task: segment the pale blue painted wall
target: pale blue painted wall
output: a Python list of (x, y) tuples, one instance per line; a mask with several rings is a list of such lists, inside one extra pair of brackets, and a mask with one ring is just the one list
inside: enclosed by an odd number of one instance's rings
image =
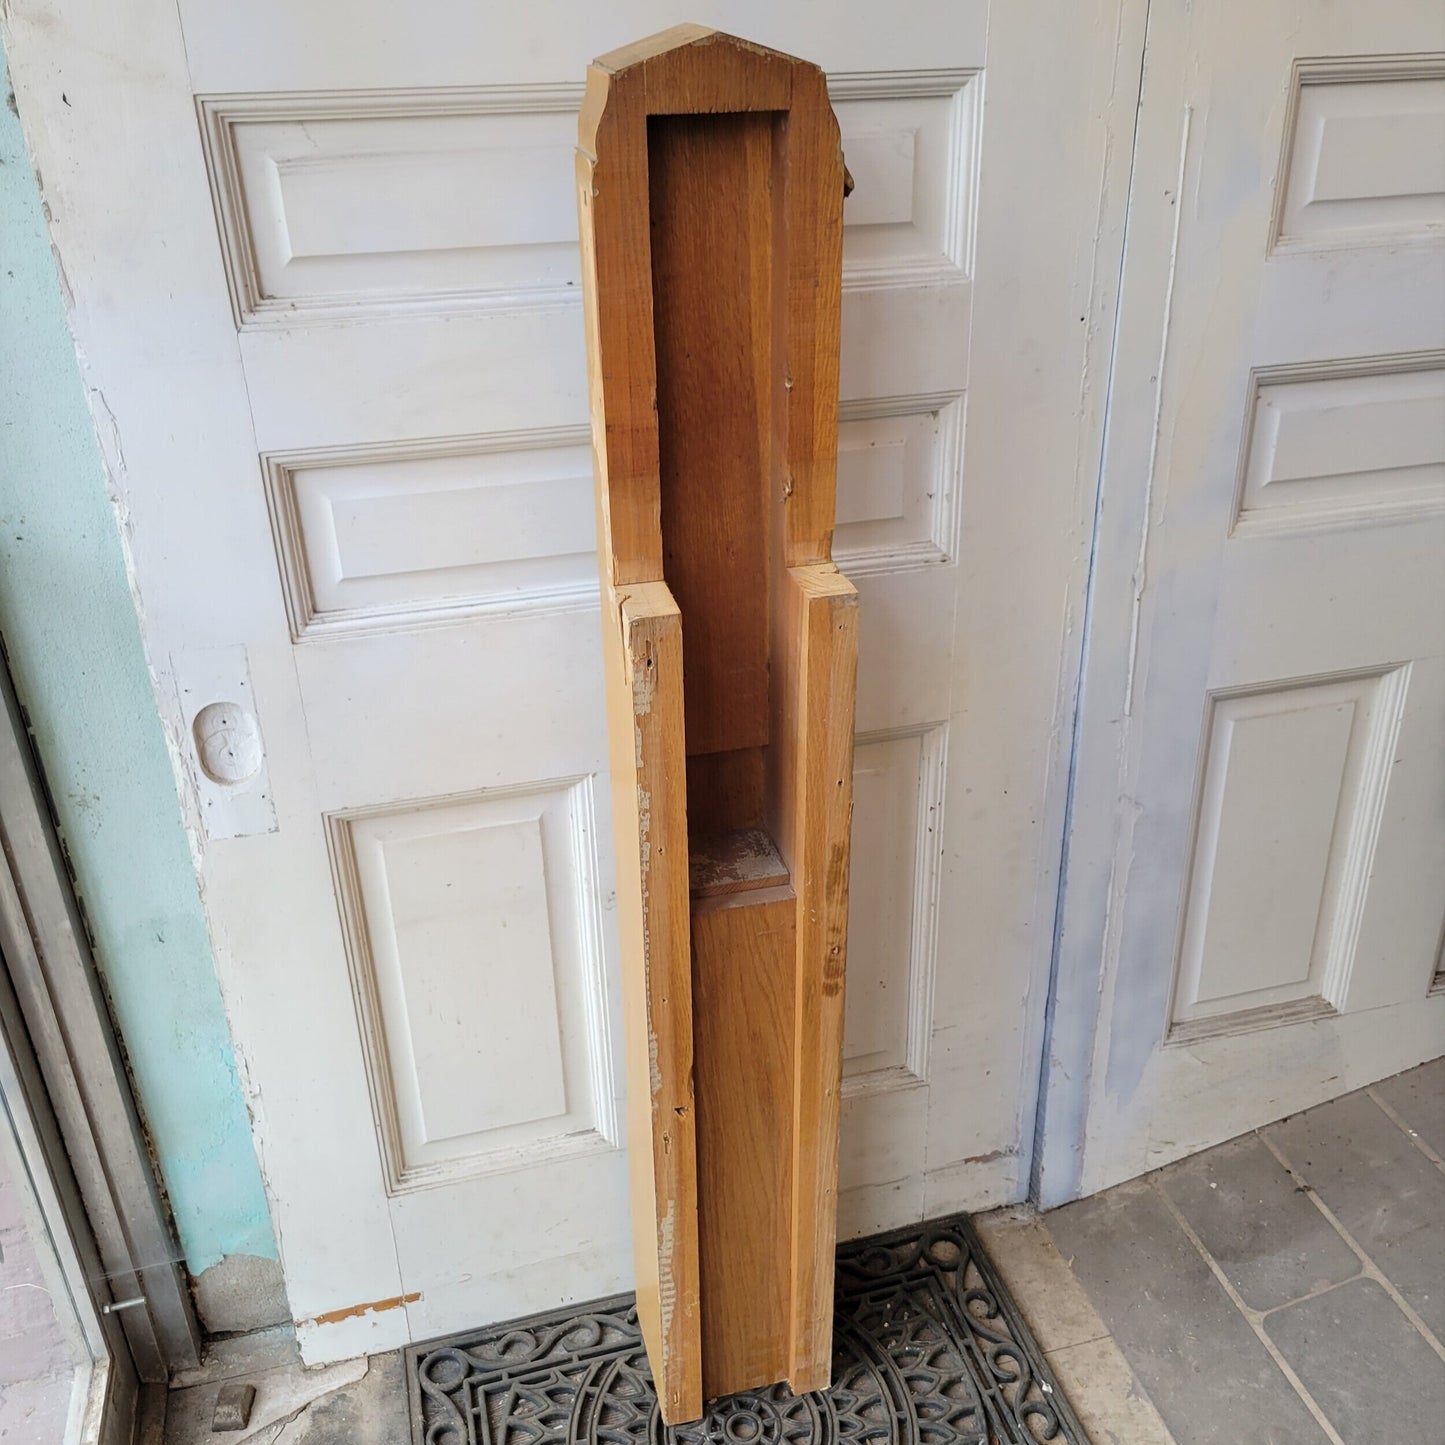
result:
[(125, 573), (122, 549), (66, 320), (37, 190), (0, 53), (0, 87), (9, 102), (0, 112), (0, 623), (20, 698), (28, 710), (145, 1116), (192, 1274), (231, 1254), (277, 1255), (167, 755)]

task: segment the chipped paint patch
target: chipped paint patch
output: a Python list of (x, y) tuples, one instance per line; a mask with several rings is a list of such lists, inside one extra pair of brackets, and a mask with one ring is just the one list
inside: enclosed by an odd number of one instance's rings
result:
[(664, 1340), (672, 1340), (672, 1327), (677, 1301), (676, 1273), (674, 1269), (676, 1200), (669, 1196), (666, 1212), (659, 1218), (657, 1235), (659, 1274), (659, 1312), (661, 1333)]
[(965, 1157), (962, 1163), (980, 1165), (998, 1161), (1016, 1156), (1018, 1152), (1017, 1146), (999, 1149), (978, 1155)]
[(421, 1292), (414, 1292), (373, 1302), (363, 1303), (328, 1312), (296, 1322), (298, 1327), (330, 1325), (369, 1314), (384, 1312), (418, 1302), (422, 1297)]
[(655, 694), (657, 671), (655, 659), (649, 647), (639, 666), (634, 666), (631, 677), (634, 709), (634, 714), (639, 719), (650, 715)]

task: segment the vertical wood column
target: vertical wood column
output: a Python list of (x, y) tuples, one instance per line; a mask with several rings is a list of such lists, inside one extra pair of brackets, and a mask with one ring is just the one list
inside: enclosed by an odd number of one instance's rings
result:
[(705, 1398), (786, 1380), (799, 1392), (829, 1384), (856, 652), (856, 594), (830, 561), (835, 491), (843, 169), (836, 125), (818, 68), (713, 31), (687, 25), (606, 56), (592, 65), (579, 128), (578, 172), (628, 1057), (628, 1112), (639, 1316), (667, 1422), (699, 1418)]

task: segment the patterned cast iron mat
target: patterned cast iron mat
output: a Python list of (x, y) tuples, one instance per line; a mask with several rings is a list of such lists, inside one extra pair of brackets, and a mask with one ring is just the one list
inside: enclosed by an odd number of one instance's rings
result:
[(413, 1347), (406, 1352), (414, 1445), (1032, 1445), (1036, 1442), (1087, 1445), (1086, 1437), (968, 1221), (963, 1215), (845, 1245), (838, 1251), (833, 1386), (826, 1392), (796, 1396), (783, 1384), (716, 1400), (700, 1422), (671, 1428), (662, 1424), (631, 1295), (537, 1316)]

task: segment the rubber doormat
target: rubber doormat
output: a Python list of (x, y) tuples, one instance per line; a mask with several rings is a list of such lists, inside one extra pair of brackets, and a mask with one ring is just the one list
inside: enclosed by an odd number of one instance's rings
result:
[(1084, 1434), (965, 1215), (844, 1245), (838, 1252), (833, 1383), (829, 1391), (794, 1397), (785, 1384), (718, 1399), (699, 1422), (674, 1428), (662, 1425), (630, 1295), (515, 1321), (409, 1348), (406, 1359), (414, 1445), (979, 1445), (1088, 1444)]

